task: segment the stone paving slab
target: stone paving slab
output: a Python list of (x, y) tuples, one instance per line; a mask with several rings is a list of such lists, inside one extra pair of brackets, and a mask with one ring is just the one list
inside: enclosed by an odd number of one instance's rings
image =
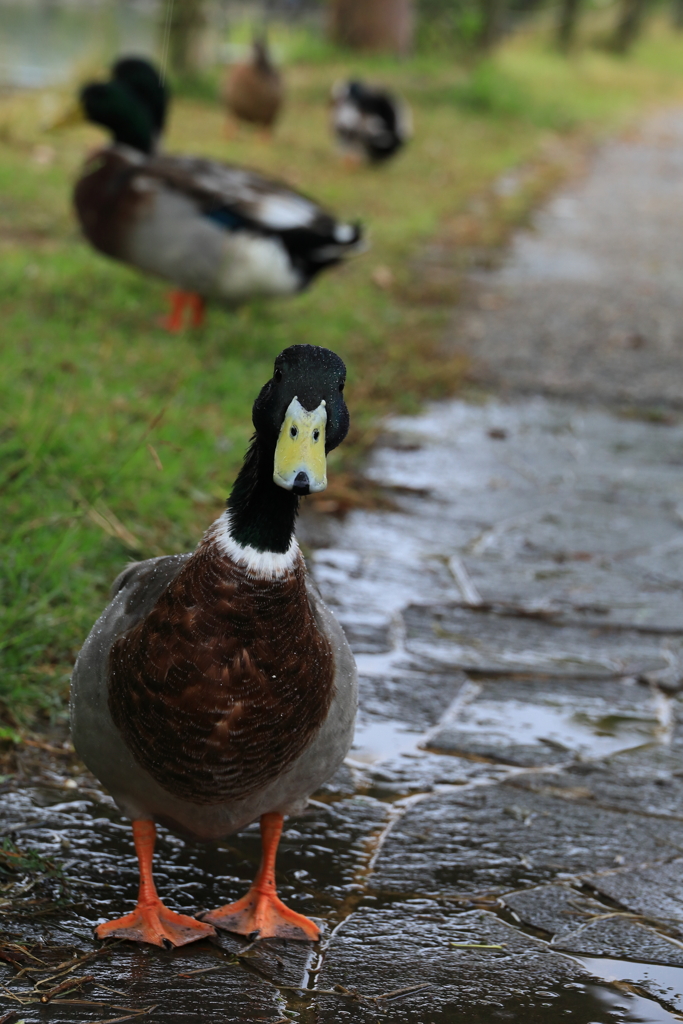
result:
[(667, 864), (626, 869), (585, 879), (587, 885), (625, 909), (652, 921), (660, 921), (676, 935), (683, 938), (683, 859), (677, 859)]
[(675, 753), (650, 746), (625, 752), (605, 760), (569, 765), (563, 772), (543, 773), (516, 777), (515, 787), (562, 797), (565, 793), (568, 800), (589, 802), (595, 809), (618, 811), (627, 815), (656, 816), (665, 819), (671, 817), (683, 822), (683, 779), (677, 774), (681, 769), (681, 757)]
[[(573, 887), (560, 883), (506, 894), (503, 898), (504, 905), (511, 910), (516, 920), (548, 934), (552, 939), (552, 947), (576, 954), (609, 956), (635, 960), (683, 966), (683, 944), (653, 929), (631, 914), (611, 908)], [(669, 865), (660, 870), (671, 870)]]
[(540, 886), (505, 894), (502, 900), (504, 906), (511, 910), (515, 920), (547, 934), (548, 937), (559, 937), (575, 932), (578, 926), (586, 923), (591, 918), (606, 912), (606, 906), (565, 883)]
[(566, 933), (553, 941), (552, 945), (566, 952), (590, 956), (603, 956), (683, 967), (683, 945), (669, 939), (664, 935), (626, 916), (613, 916), (589, 922), (573, 932)]
[[(666, 670), (669, 663), (663, 652), (661, 637), (631, 631), (558, 625), (540, 618), (522, 616), (486, 615), (462, 606), (441, 604), (437, 606), (409, 606), (404, 615), (407, 630), (406, 647), (409, 653), (471, 672), (486, 674), (511, 672), (578, 679), (612, 678), (616, 676), (638, 676)], [(675, 643), (676, 656), (681, 646), (678, 637)]]
[(475, 786), (464, 792), (429, 796), (410, 807), (389, 834), (377, 858), (369, 885), (379, 891), (456, 895), (477, 892), (503, 892), (525, 884), (582, 875), (617, 866), (668, 862), (683, 849), (683, 821), (623, 814), (601, 808), (599, 815), (590, 801), (582, 799), (590, 792), (580, 784), (554, 789), (546, 784), (539, 792), (506, 782), (497, 786)]
[(376, 1006), (358, 1003), (346, 1009), (338, 998), (319, 997), (320, 1021), (346, 1020), (365, 1023), (378, 1020), (429, 1024), (463, 1017), (483, 1024), (490, 1020), (518, 1020), (540, 1003), (551, 1009), (561, 999), (563, 1011), (570, 1007), (579, 1020), (589, 1020), (598, 1006), (586, 984), (590, 977), (577, 963), (551, 952), (545, 944), (512, 928), (489, 913), (478, 911), (459, 913), (429, 900), (413, 900), (375, 911), (365, 908), (345, 920), (332, 939), (329, 955), (318, 982), (320, 989), (340, 984), (369, 995), (376, 995), (405, 987), (408, 979), (424, 984), (426, 989), (404, 997), (397, 1006), (383, 1000)]

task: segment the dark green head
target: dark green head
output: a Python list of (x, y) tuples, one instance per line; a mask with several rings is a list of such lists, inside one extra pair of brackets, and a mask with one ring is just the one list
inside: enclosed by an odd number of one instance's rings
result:
[(147, 59), (136, 57), (125, 57), (118, 60), (112, 67), (112, 79), (126, 86), (149, 112), (157, 136), (161, 135), (164, 129), (170, 96), (169, 91), (158, 70)]
[(116, 143), (127, 145), (146, 153), (151, 153), (154, 147), (155, 131), (151, 116), (146, 108), (127, 87), (118, 82), (113, 81), (104, 83), (93, 83), (85, 86), (80, 93), (80, 102), (87, 120), (106, 128), (111, 132)]
[(343, 396), (346, 373), (344, 362), (331, 350), (311, 345), (297, 345), (284, 350), (275, 361), (273, 376), (262, 389), (253, 406), (253, 421), (256, 432), (228, 502), (231, 519), (231, 535), (239, 544), (251, 546), (260, 551), (287, 552), (292, 539), (300, 496), (324, 490), (327, 485), (326, 455), (343, 441), (349, 429), (349, 415)]
[(286, 348), (275, 360), (273, 377), (262, 389), (253, 407), (253, 422), (259, 436), (271, 443), (276, 443), (287, 410), (295, 396), (306, 411), (313, 412), (324, 400), (327, 417), (325, 436), (325, 451), (329, 452), (338, 446), (345, 438), (349, 427), (349, 414), (343, 396), (346, 377), (346, 367), (340, 357), (330, 350), (312, 345), (302, 344)]

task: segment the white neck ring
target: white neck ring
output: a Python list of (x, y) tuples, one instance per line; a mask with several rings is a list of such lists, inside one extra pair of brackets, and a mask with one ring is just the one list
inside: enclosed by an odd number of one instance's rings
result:
[(261, 551), (249, 545), (241, 545), (232, 537), (230, 512), (226, 511), (219, 517), (208, 531), (207, 538), (214, 541), (220, 553), (246, 569), (248, 575), (255, 578), (272, 579), (284, 577), (290, 573), (300, 557), (300, 551), (296, 538), (292, 537), (288, 550), (283, 553), (277, 552)]

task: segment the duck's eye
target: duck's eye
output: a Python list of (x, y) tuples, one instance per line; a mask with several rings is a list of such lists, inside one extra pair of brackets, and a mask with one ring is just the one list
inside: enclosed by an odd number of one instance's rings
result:
[(344, 392), (345, 382), (343, 379), (339, 384), (339, 392)]
[(290, 435), (293, 439), (297, 437), (298, 433), (298, 428), (294, 425), (293, 424), (290, 428)]
[(279, 383), (282, 379), (282, 373), (281, 369), (277, 368), (274, 373), (274, 378), (275, 382)]
[(314, 442), (318, 441), (320, 436), (320, 432), (318, 428), (313, 431), (313, 438)]

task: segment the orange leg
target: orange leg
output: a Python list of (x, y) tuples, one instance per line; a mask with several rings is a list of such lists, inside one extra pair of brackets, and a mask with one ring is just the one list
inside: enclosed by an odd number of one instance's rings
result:
[(95, 934), (98, 939), (115, 938), (148, 943), (164, 947), (181, 946), (216, 934), (213, 927), (198, 921), (194, 918), (176, 913), (167, 909), (157, 895), (152, 873), (152, 863), (156, 834), (154, 822), (147, 820), (135, 820), (132, 825), (140, 875), (140, 883), (137, 907), (132, 913), (113, 921), (97, 926)]
[(205, 314), (205, 301), (202, 296), (194, 293), (190, 294), (188, 303), (190, 308), (190, 322), (192, 327), (198, 328), (203, 326)]
[(185, 315), (185, 308), (189, 309), (191, 327), (198, 327), (203, 324), (205, 303), (203, 298), (195, 293), (178, 290), (173, 290), (170, 295), (170, 313), (161, 319), (161, 326), (173, 333), (178, 333), (184, 329)]
[(268, 813), (261, 817), (262, 860), (257, 875), (248, 893), (240, 900), (204, 915), (203, 920), (219, 928), (244, 935), (255, 935), (260, 939), (274, 937), (307, 941), (317, 941), (320, 936), (319, 928), (306, 917), (287, 908), (277, 896), (275, 878), (275, 861), (284, 819), (281, 813)]

